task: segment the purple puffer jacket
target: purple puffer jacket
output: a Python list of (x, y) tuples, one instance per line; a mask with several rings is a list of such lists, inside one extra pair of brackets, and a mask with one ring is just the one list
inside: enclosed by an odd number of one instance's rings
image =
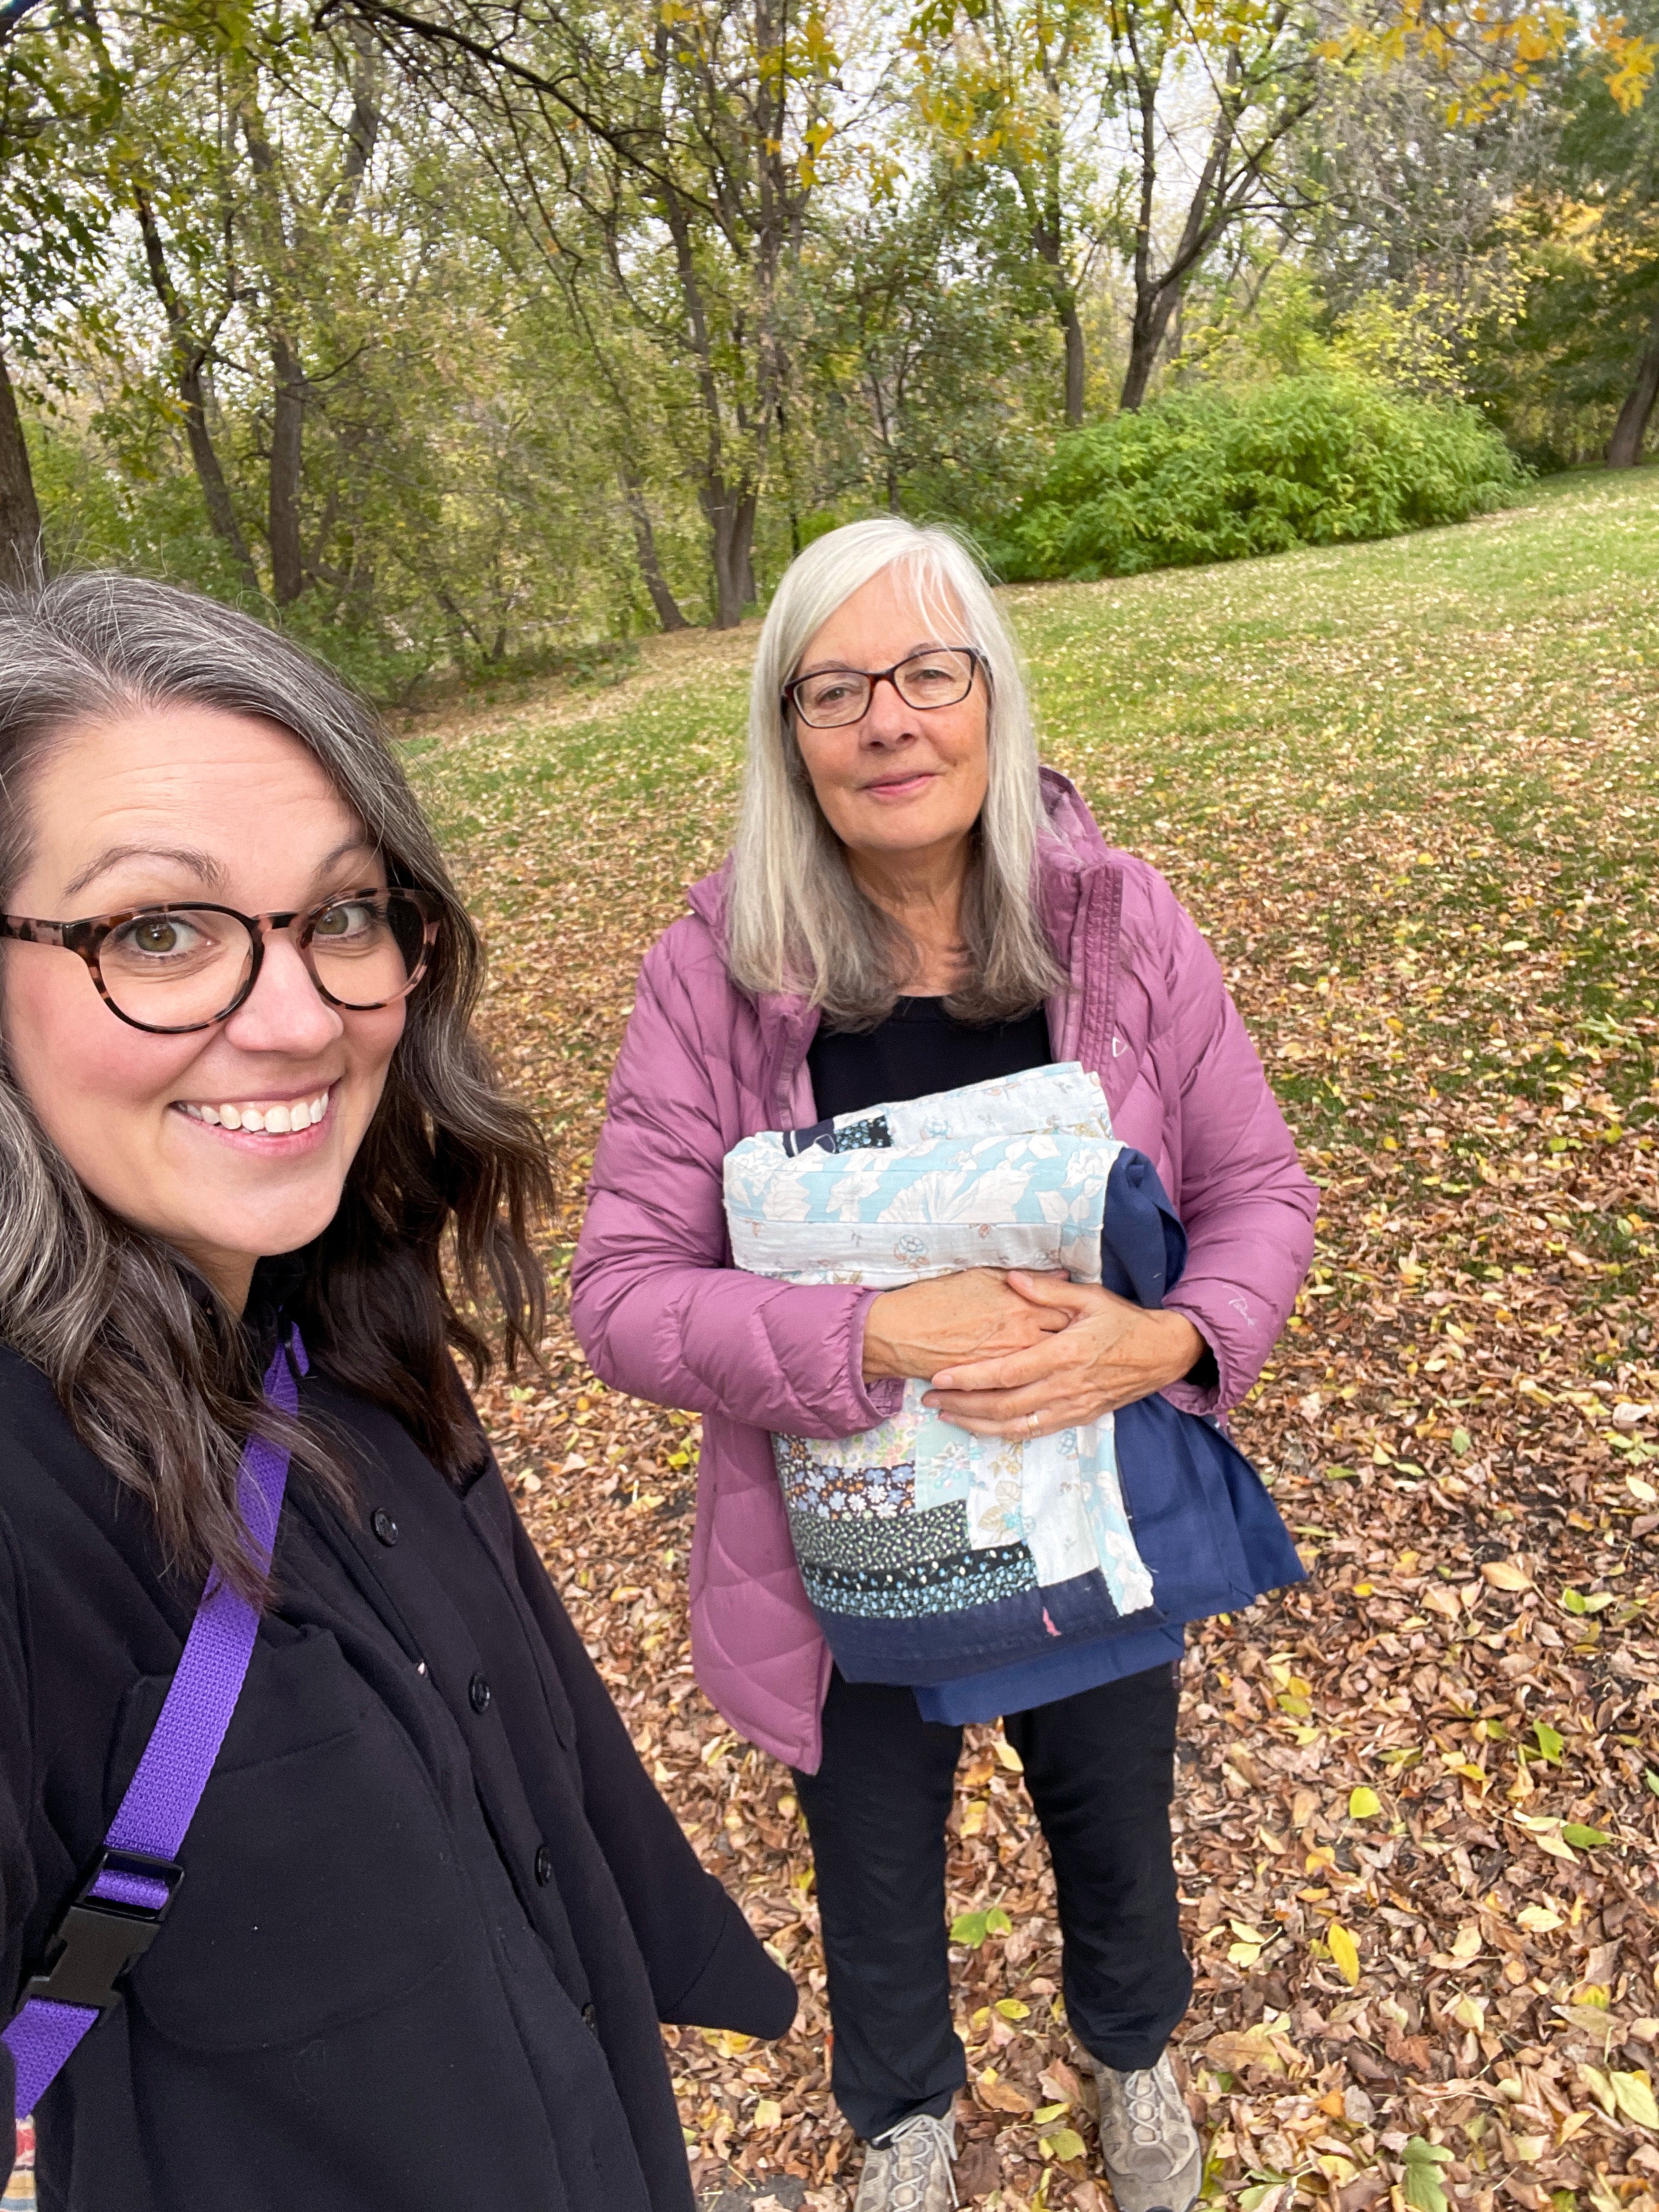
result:
[[(732, 1267), (721, 1191), (724, 1154), (743, 1137), (817, 1119), (805, 1060), (818, 1017), (800, 997), (749, 998), (732, 982), (723, 961), (720, 876), (692, 888), (692, 914), (670, 927), (647, 956), (612, 1084), (572, 1279), (572, 1323), (596, 1371), (614, 1388), (704, 1415), (690, 1589), (693, 1657), (705, 1693), (742, 1735), (798, 1769), (816, 1771), (830, 1658), (800, 1583), (773, 1457), (772, 1431), (837, 1439), (870, 1428), (896, 1411), (902, 1385), (861, 1377), (863, 1321), (873, 1289), (778, 1284)], [(1045, 924), (1073, 987), (1048, 1007), (1056, 1059), (1081, 1061), (1102, 1078), (1117, 1136), (1151, 1158), (1190, 1239), (1188, 1267), (1167, 1305), (1189, 1317), (1215, 1352), (1219, 1389), (1174, 1385), (1167, 1394), (1180, 1409), (1206, 1413), (1234, 1406), (1254, 1382), (1283, 1325), (1311, 1256), (1317, 1199), (1212, 952), (1164, 878), (1141, 860), (1109, 848), (1072, 784), (1045, 769), (1042, 786), (1054, 836), (1043, 847), (1041, 885)]]

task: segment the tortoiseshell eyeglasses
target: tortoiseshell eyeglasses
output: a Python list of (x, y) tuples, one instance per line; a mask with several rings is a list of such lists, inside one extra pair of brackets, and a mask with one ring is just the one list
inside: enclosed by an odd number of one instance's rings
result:
[(222, 905), (200, 902), (167, 903), (67, 922), (0, 915), (0, 938), (63, 948), (82, 958), (104, 1002), (124, 1023), (152, 1034), (181, 1034), (209, 1028), (233, 1015), (247, 1000), (258, 981), (270, 933), (288, 930), (322, 999), (342, 1011), (368, 1011), (391, 1005), (411, 994), (429, 968), (441, 910), (436, 899), (422, 890), (371, 887), (340, 894), (314, 908), (246, 915)]

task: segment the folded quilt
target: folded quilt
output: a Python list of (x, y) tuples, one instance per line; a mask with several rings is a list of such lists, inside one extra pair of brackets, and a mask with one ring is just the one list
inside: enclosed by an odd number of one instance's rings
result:
[[(896, 1414), (874, 1429), (838, 1442), (780, 1435), (774, 1447), (804, 1585), (840, 1668), (848, 1679), (926, 1685), (1018, 1662), (1068, 1642), (1227, 1609), (1302, 1571), (1255, 1473), (1212, 1426), (1156, 1400), (1087, 1425), (1023, 1443), (973, 1437), (921, 1404), (927, 1384), (911, 1381)], [(1071, 1062), (742, 1141), (726, 1158), (726, 1206), (735, 1265), (781, 1280), (890, 1286), (980, 1266), (1062, 1272), (1155, 1306), (1184, 1261), (1185, 1239), (1147, 1160), (1115, 1139), (1097, 1078)], [(1140, 1482), (1155, 1558), (1132, 1525), (1118, 1455), (1123, 1423), (1155, 1443)]]

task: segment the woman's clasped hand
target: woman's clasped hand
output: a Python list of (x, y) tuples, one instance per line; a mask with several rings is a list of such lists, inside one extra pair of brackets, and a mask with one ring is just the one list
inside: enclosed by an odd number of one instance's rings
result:
[(975, 1270), (916, 1283), (878, 1295), (866, 1316), (864, 1350), (865, 1377), (913, 1377), (933, 1384), (922, 1401), (946, 1420), (975, 1435), (1018, 1439), (1086, 1424), (1178, 1382), (1189, 1372), (1205, 1348), (1200, 1333), (1182, 1315), (1143, 1309), (1097, 1285), (1073, 1283), (1060, 1274)]

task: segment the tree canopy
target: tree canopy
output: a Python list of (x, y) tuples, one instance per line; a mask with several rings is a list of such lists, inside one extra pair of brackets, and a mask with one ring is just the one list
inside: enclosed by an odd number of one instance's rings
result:
[(1049, 471), (1059, 436), (1186, 388), (1336, 369), (1413, 400), (1475, 405), (1532, 464), (1637, 459), (1659, 386), (1659, 233), (1655, 216), (1652, 0), (1616, 16), (1484, 0), (413, 0), (9, 1), (0, 25), (0, 571), (95, 557), (141, 565), (261, 604), (386, 690), (438, 667), (507, 669), (648, 625), (733, 624), (808, 536), (872, 507), (948, 519), (994, 541)]

